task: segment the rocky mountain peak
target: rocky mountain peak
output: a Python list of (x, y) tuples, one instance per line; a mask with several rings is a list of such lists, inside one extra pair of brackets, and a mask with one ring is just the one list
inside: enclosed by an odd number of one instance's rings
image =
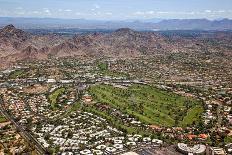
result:
[(15, 28), (14, 25), (11, 24), (4, 27), (4, 28), (0, 30), (0, 37), (11, 38), (11, 39), (13, 38), (18, 39), (24, 41), (29, 38), (30, 35), (22, 30)]
[(7, 32), (11, 32), (17, 29), (14, 27), (15, 26), (11, 24), (6, 26), (2, 29), (2, 31)]
[(38, 52), (37, 48), (36, 48), (33, 46), (29, 46), (27, 47), (23, 50), (21, 51), (24, 53), (25, 53), (29, 54)]

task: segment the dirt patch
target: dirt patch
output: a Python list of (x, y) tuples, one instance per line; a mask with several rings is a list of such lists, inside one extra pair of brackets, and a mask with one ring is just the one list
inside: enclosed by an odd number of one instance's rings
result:
[(11, 122), (7, 121), (9, 122), (6, 122), (0, 123), (0, 128), (1, 128), (7, 125), (11, 124)]
[(47, 92), (49, 87), (46, 85), (35, 84), (35, 85), (23, 88), (23, 90), (25, 93), (32, 94), (38, 94)]

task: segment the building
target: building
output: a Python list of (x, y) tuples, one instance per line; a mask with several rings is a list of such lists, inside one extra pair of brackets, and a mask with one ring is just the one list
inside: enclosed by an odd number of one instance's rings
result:
[(82, 100), (84, 100), (84, 102), (88, 102), (88, 103), (92, 101), (92, 97), (90, 95), (86, 94), (82, 97)]
[(210, 154), (213, 155), (226, 155), (225, 150), (223, 148), (215, 147), (211, 147), (210, 150)]
[(121, 155), (139, 155), (137, 153), (133, 152), (127, 152), (123, 154)]
[(182, 143), (178, 143), (177, 146), (178, 151), (184, 154), (189, 155), (201, 155), (205, 154), (206, 148), (206, 146), (204, 145), (199, 144), (192, 146), (194, 147), (187, 146), (187, 144)]

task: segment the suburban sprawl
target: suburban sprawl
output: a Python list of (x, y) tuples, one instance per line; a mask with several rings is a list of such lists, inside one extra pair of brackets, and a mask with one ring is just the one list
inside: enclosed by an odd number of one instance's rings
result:
[(13, 154), (29, 153), (36, 154), (56, 154), (69, 155), (76, 154), (87, 155), (94, 154), (98, 155), (103, 154), (144, 154), (148, 155), (159, 154), (175, 155), (188, 154), (230, 154), (232, 150), (232, 112), (231, 108), (232, 100), (231, 66), (229, 61), (207, 58), (209, 60), (197, 59), (198, 56), (182, 55), (161, 55), (156, 57), (133, 59), (77, 59), (69, 58), (27, 62), (19, 62), (13, 66), (0, 72), (0, 92), (1, 96), (0, 105), (0, 153)]

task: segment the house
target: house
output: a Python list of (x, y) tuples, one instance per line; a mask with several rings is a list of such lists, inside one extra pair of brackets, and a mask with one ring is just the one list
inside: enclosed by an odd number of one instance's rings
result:
[(92, 101), (92, 97), (90, 95), (86, 94), (82, 97), (82, 101), (83, 100), (86, 102), (91, 102)]
[(56, 83), (56, 80), (54, 79), (47, 79), (47, 83)]
[(162, 131), (162, 128), (156, 125), (150, 125), (149, 127), (154, 130), (157, 131)]
[(191, 140), (197, 137), (196, 135), (187, 135), (187, 137), (190, 141)]
[(215, 147), (211, 147), (210, 150), (209, 150), (211, 155), (226, 155), (225, 150), (223, 148)]
[(61, 80), (59, 81), (63, 84), (67, 84), (72, 83), (75, 81), (73, 80)]
[(121, 155), (140, 155), (134, 152), (127, 152)]
[(206, 140), (208, 137), (208, 135), (206, 134), (200, 134), (199, 133), (198, 138), (202, 140)]
[(228, 154), (232, 154), (232, 143), (228, 143), (230, 144), (225, 145), (226, 150)]

